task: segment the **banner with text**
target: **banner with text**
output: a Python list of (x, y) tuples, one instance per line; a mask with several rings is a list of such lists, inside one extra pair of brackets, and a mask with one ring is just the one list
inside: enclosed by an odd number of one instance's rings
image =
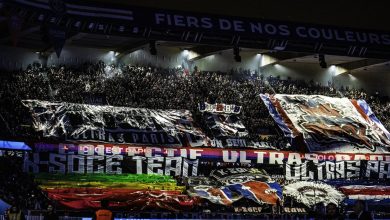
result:
[(199, 104), (199, 111), (203, 113), (203, 119), (214, 139), (208, 143), (209, 146), (218, 147), (247, 147), (254, 144), (251, 143), (247, 143), (246, 137), (248, 136), (248, 132), (246, 128), (241, 121), (238, 115), (241, 111), (241, 106), (225, 104), (221, 103), (211, 104), (204, 102)]
[(188, 146), (204, 146), (205, 137), (201, 130), (193, 126), (191, 113), (187, 110), (156, 110), (141, 108), (120, 107), (79, 104), (60, 102), (53, 102), (34, 100), (24, 100), (23, 104), (29, 108), (32, 113), (33, 125), (36, 131), (41, 133), (44, 137), (72, 141), (88, 141), (114, 143), (129, 143), (139, 145)]
[(351, 154), (319, 153), (302, 153), (283, 151), (261, 150), (250, 150), (207, 148), (186, 148), (150, 147), (103, 144), (38, 144), (34, 146), (35, 152), (26, 155), (24, 165), (25, 171), (35, 172), (78, 173), (82, 174), (97, 173), (120, 174), (124, 173), (143, 174), (155, 174), (177, 176), (211, 176), (210, 167), (232, 167), (247, 166), (265, 169), (273, 178), (285, 178), (291, 180), (307, 180), (312, 179), (323, 180), (328, 179), (363, 178), (390, 179), (390, 155), (382, 154)]
[[(236, 17), (223, 15), (217, 15), (184, 11), (165, 10), (132, 6), (118, 6), (111, 3), (108, 8), (107, 4), (94, 2), (94, 4), (89, 4), (82, 2), (61, 2), (56, 4), (56, 7), (51, 7), (49, 0), (29, 0), (17, 1), (5, 0), (5, 5), (20, 9), (33, 11), (36, 13), (23, 13), (27, 16), (31, 16), (27, 20), (52, 24), (64, 23), (70, 31), (91, 32), (105, 34), (136, 34), (141, 32), (140, 28), (168, 29), (176, 32), (180, 31), (189, 32), (198, 32), (204, 34), (230, 35), (249, 36), (255, 38), (278, 39), (291, 41), (292, 40), (303, 42), (315, 42), (372, 47), (377, 48), (379, 47), (388, 49), (390, 45), (390, 33), (381, 31), (365, 30), (325, 25), (321, 25), (268, 20), (255, 18)], [(58, 22), (62, 19), (65, 22)]]

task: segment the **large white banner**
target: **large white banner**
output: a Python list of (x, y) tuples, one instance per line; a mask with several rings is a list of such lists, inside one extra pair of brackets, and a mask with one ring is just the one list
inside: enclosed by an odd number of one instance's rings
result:
[(41, 132), (43, 137), (72, 141), (94, 141), (110, 143), (129, 143), (139, 145), (189, 146), (201, 146), (205, 145), (205, 136), (201, 130), (193, 126), (191, 113), (187, 110), (165, 110), (107, 106), (103, 106), (57, 102), (53, 102), (34, 100), (24, 100), (23, 104), (29, 108), (32, 114), (33, 126), (37, 132)]

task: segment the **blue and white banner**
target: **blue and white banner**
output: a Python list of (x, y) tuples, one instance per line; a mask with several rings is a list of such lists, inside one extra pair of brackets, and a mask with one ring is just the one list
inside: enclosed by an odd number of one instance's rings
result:
[(359, 105), (364, 112), (369, 118), (373, 124), (373, 126), (374, 126), (378, 127), (380, 131), (378, 132), (383, 132), (383, 133), (390, 141), (390, 135), (389, 131), (385, 128), (378, 118), (376, 117), (374, 113), (371, 109), (370, 107), (365, 100), (357, 100), (358, 105)]
[(284, 133), (287, 138), (301, 139), (307, 147), (309, 151), (336, 152), (360, 152), (364, 151), (373, 152), (389, 152), (390, 142), (388, 132), (370, 110), (366, 102), (360, 101), (360, 105), (354, 100), (350, 100), (346, 98), (337, 98), (318, 95), (291, 95), (277, 94), (272, 96), (266, 95), (260, 95), (269, 110), (271, 115)]
[(281, 115), (276, 108), (276, 107), (272, 102), (269, 95), (267, 94), (261, 94), (260, 96), (262, 100), (267, 108), (270, 114), (275, 121), (276, 123), (282, 131), (285, 137), (289, 139), (291, 143), (292, 139), (296, 136), (293, 133), (293, 132), (284, 121)]
[(241, 199), (246, 199), (262, 205), (263, 204), (275, 205), (282, 201), (283, 197), (282, 188), (278, 183), (272, 180), (264, 170), (252, 168), (227, 168), (212, 170), (209, 177), (190, 177), (188, 181), (190, 195), (207, 199), (214, 203), (222, 205), (229, 205)]
[(265, 204), (263, 203), (274, 205), (276, 204), (283, 199), (282, 192), (282, 187), (276, 182), (265, 182), (253, 180), (251, 181), (244, 182), (232, 184), (227, 186), (230, 189), (237, 192), (245, 198), (249, 199), (259, 204)]

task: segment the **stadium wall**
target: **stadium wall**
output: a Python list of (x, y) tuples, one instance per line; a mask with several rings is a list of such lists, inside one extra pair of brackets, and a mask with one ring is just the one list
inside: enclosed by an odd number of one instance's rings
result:
[(192, 64), (189, 60), (193, 56), (190, 51), (185, 51), (177, 47), (156, 46), (157, 52), (156, 56), (150, 54), (148, 45), (145, 45), (144, 47), (131, 53), (124, 55), (119, 62), (126, 64), (137, 65), (151, 65), (163, 68), (172, 68), (180, 66), (187, 68), (193, 69)]
[(28, 64), (32, 64), (34, 62), (41, 62), (39, 59), (39, 55), (35, 53), (30, 50), (19, 48), (13, 47), (9, 47), (1, 46), (0, 49), (0, 67), (1, 69), (10, 70), (14, 70), (22, 68), (27, 68)]
[(260, 61), (260, 54), (253, 52), (241, 51), (240, 54), (242, 61), (240, 62), (235, 62), (234, 60), (233, 49), (224, 50), (209, 56), (199, 59), (194, 62), (197, 67), (201, 70), (212, 71), (219, 71), (228, 72), (233, 69), (238, 70), (242, 69), (243, 70), (249, 70), (252, 72), (259, 71)]
[[(68, 46), (63, 48), (60, 58), (57, 58), (57, 56), (54, 52), (49, 55), (47, 59), (47, 65), (56, 65), (60, 64), (73, 65), (81, 64), (81, 63), (89, 61), (94, 62), (100, 60), (102, 60), (107, 63), (113, 63), (112, 57), (114, 56), (109, 51), (100, 49), (87, 48), (73, 47)], [(39, 52), (28, 49), (14, 47), (10, 47), (0, 46), (0, 68), (8, 70), (16, 70), (22, 68), (26, 68), (30, 64), (37, 62), (42, 64), (46, 62), (44, 58), (37, 53)]]

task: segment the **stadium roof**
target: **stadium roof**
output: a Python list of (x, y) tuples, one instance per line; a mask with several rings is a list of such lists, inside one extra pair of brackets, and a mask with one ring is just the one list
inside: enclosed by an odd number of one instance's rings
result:
[(166, 0), (162, 1), (154, 0), (129, 0), (125, 1), (119, 0), (93, 0), (85, 2), (96, 2), (104, 4), (111, 4), (133, 6), (141, 6), (184, 11), (188, 11), (212, 14), (217, 14), (244, 17), (252, 17), (273, 20), (287, 21), (308, 23), (332, 25), (367, 29), (386, 30), (390, 30), (388, 23), (390, 16), (388, 9), (383, 2), (376, 2), (360, 0), (345, 0), (341, 1), (337, 0), (318, 1), (306, 0), (296, 0), (292, 1), (278, 0), (266, 1), (244, 0), (237, 1), (217, 0)]
[[(101, 0), (88, 1), (95, 4), (102, 4), (150, 7), (175, 10), (228, 15), (244, 17), (252, 17), (275, 20), (322, 24), (367, 29), (390, 30), (390, 26), (384, 23), (390, 19), (385, 7), (365, 1), (313, 1), (306, 0), (292, 1), (263, 1), (241, 0), (238, 6), (236, 1), (229, 1), (215, 0), (211, 1), (175, 0), (162, 1), (150, 0), (139, 1)], [(117, 51), (124, 55), (146, 46), (150, 42), (145, 38), (89, 33), (78, 33), (72, 32), (66, 39), (66, 46), (87, 47)], [(349, 72), (358, 71), (370, 71), (389, 72), (389, 64), (387, 59), (377, 59), (358, 57), (327, 55), (326, 60), (329, 65), (338, 65), (344, 68)], [(17, 46), (45, 53), (53, 53), (53, 48), (43, 37), (42, 26), (37, 24), (24, 24), (20, 32)], [(258, 53), (264, 53), (276, 58), (280, 62), (314, 63), (318, 63), (317, 53), (301, 53), (281, 51), (276, 51), (268, 48), (258, 49)], [(201, 55), (199, 58), (231, 48), (231, 46), (220, 46), (200, 45), (195, 43), (160, 40), (157, 45), (190, 49)], [(7, 18), (7, 14), (4, 10), (0, 12), (0, 45), (13, 46)], [(246, 48), (242, 50), (251, 50)]]

